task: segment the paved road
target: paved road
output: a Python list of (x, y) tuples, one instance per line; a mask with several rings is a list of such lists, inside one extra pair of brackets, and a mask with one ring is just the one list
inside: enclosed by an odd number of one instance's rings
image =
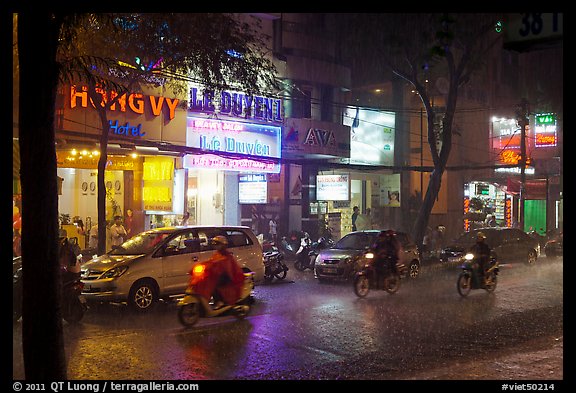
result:
[[(278, 380), (282, 379), (305, 380), (367, 379), (372, 380), (462, 380), (485, 379), (520, 380), (563, 380), (562, 358), (563, 340), (563, 261), (543, 259), (537, 266), (503, 266), (497, 290), (491, 295), (479, 290), (462, 300), (455, 288), (457, 271), (453, 269), (427, 269), (418, 280), (405, 281), (397, 294), (391, 295), (381, 292), (371, 292), (366, 299), (357, 299), (349, 284), (321, 284), (314, 280), (310, 271), (301, 272), (291, 269), (286, 280), (256, 287), (257, 301), (250, 316), (244, 321), (236, 321), (233, 317), (217, 320), (205, 320), (192, 329), (184, 329), (178, 324), (174, 304), (161, 305), (149, 315), (134, 315), (122, 307), (91, 308), (80, 326), (65, 325), (69, 379), (106, 380), (110, 379), (207, 380)], [(13, 378), (23, 378), (20, 348), (20, 323), (14, 326)]]

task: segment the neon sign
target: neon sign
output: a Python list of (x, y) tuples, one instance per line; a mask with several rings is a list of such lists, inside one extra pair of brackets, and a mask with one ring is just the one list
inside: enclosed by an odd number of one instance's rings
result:
[[(159, 116), (163, 109), (167, 110), (169, 119), (172, 120), (175, 116), (175, 111), (180, 99), (164, 97), (149, 96), (138, 93), (129, 94), (125, 93), (110, 108), (111, 111), (116, 111), (127, 112), (127, 110), (137, 114), (144, 114), (147, 107), (154, 116)], [(88, 108), (88, 86), (77, 87), (72, 84), (70, 94), (70, 106), (72, 109), (77, 107)], [(103, 99), (102, 106), (117, 97), (118, 93), (114, 91), (107, 92), (103, 89), (97, 88), (96, 90), (98, 94), (102, 95)], [(95, 107), (94, 102), (90, 99), (91, 106)]]
[(129, 122), (125, 123), (123, 126), (119, 124), (117, 119), (113, 124), (113, 120), (109, 120), (109, 126), (110, 130), (113, 134), (137, 137), (143, 137), (146, 133), (141, 130), (142, 124), (138, 124), (137, 126), (131, 126)]
[[(465, 197), (464, 200), (464, 216), (466, 217), (466, 215), (470, 210), (470, 199), (469, 197)], [(468, 218), (465, 218), (464, 221), (464, 229), (466, 232), (470, 230), (470, 221)]]
[(259, 96), (254, 96), (236, 92), (221, 91), (218, 98), (214, 90), (206, 90), (200, 93), (198, 87), (192, 87), (190, 91), (190, 100), (189, 111), (194, 112), (202, 112), (211, 114), (217, 112), (223, 115), (238, 117), (245, 119), (251, 118), (257, 120), (275, 122), (280, 124), (283, 120), (281, 111), (282, 109), (282, 100)]
[(186, 146), (195, 147), (209, 151), (218, 151), (270, 158), (281, 158), (281, 127), (275, 126), (234, 122), (211, 119), (203, 119), (188, 117), (187, 123)]
[(552, 147), (557, 145), (557, 132), (556, 115), (550, 113), (535, 115), (535, 147)]

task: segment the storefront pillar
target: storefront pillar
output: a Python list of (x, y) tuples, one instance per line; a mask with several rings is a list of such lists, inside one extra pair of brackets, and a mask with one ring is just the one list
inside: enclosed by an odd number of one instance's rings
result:
[(314, 239), (318, 237), (318, 214), (310, 215), (310, 203), (316, 201), (316, 177), (319, 169), (315, 166), (309, 165), (302, 165), (302, 172), (302, 231), (306, 232)]

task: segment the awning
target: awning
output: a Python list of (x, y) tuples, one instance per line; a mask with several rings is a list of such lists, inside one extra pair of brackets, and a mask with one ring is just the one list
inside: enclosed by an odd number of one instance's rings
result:
[[(546, 179), (531, 179), (525, 181), (525, 192), (524, 199), (546, 199)], [(505, 192), (515, 196), (519, 196), (520, 192), (521, 185), (521, 181), (513, 178), (507, 178), (507, 186)]]

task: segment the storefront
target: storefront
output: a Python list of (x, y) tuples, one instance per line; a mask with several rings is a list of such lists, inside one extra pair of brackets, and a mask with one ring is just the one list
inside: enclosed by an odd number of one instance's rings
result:
[[(163, 149), (160, 141), (184, 145), (185, 111), (178, 107), (179, 99), (170, 97), (163, 87), (148, 89), (147, 94), (128, 93), (120, 98), (107, 112), (109, 137), (107, 148), (107, 161), (104, 175), (106, 206), (106, 221), (111, 222), (114, 216), (126, 217), (128, 209), (133, 212), (132, 233), (137, 233), (158, 223), (165, 225), (177, 222), (177, 215), (184, 212), (184, 200), (181, 196), (184, 185), (179, 152)], [(87, 233), (97, 221), (98, 175), (98, 162), (100, 158), (100, 139), (102, 126), (96, 110), (88, 95), (87, 86), (62, 86), (59, 92), (59, 101), (63, 103), (63, 108), (57, 108), (56, 133), (57, 172), (60, 184), (59, 215), (62, 226), (74, 232), (74, 223), (81, 220)], [(99, 91), (106, 101), (116, 97), (117, 93)], [(87, 246), (87, 237), (79, 236), (80, 246)]]
[(464, 185), (463, 218), (463, 230), (468, 231), (488, 226), (513, 227), (513, 198), (505, 192), (505, 187), (495, 183), (480, 181), (472, 181)]

